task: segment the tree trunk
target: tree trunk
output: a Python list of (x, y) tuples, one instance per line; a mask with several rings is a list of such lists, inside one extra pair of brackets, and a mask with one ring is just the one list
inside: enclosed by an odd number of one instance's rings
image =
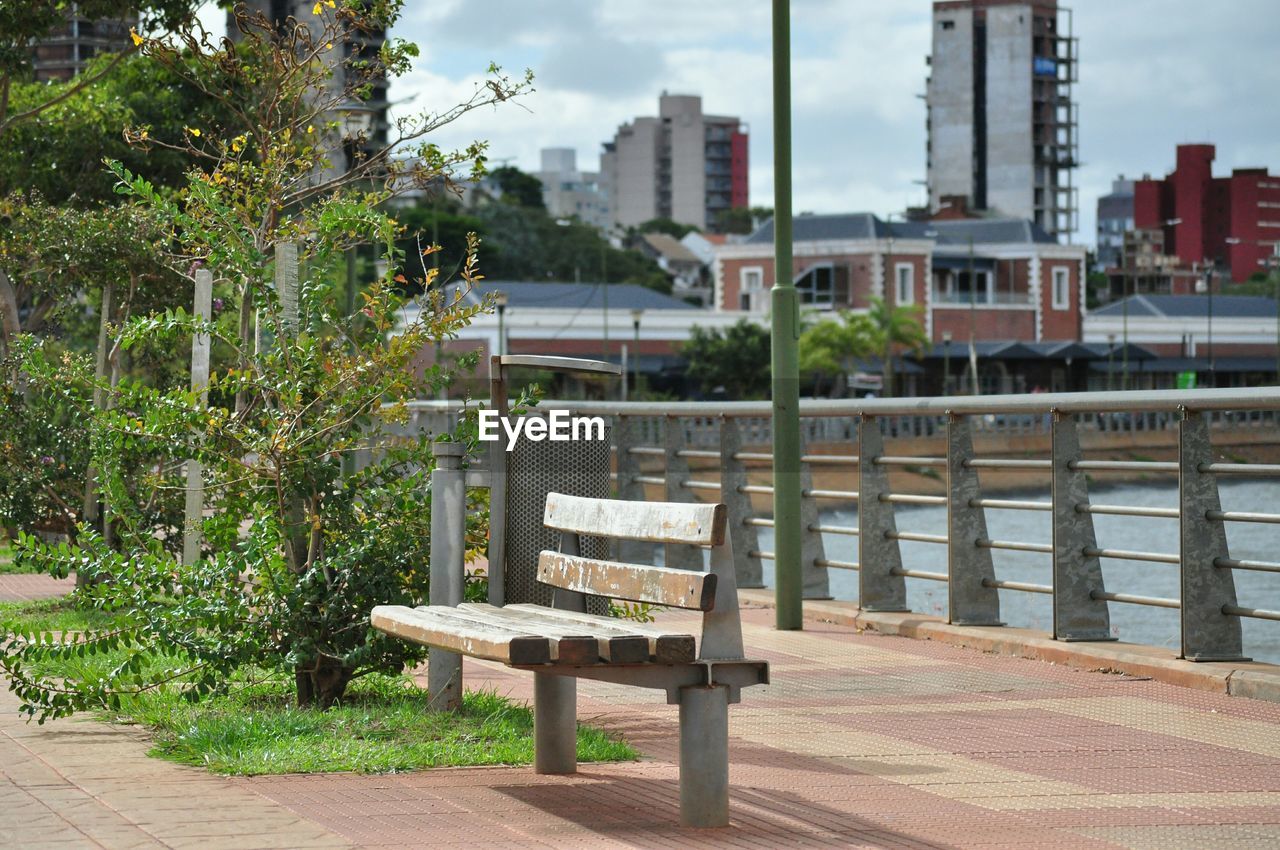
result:
[(355, 670), (344, 665), (340, 660), (322, 655), (305, 665), (299, 666), (295, 672), (297, 705), (301, 708), (315, 708), (325, 711), (333, 707), (344, 695), (347, 687), (354, 675)]
[[(237, 367), (242, 376), (248, 371), (250, 359), (249, 353), (252, 340), (252, 327), (253, 305), (252, 292), (249, 280), (243, 282), (239, 318), (239, 340), (240, 350), (238, 358)], [(238, 390), (235, 397), (235, 412), (239, 414), (243, 413), (247, 406), (248, 401), (243, 390)]]
[(883, 377), (882, 396), (888, 398), (894, 397), (894, 371), (892, 357), (892, 345), (886, 347), (883, 353), (883, 366), (882, 373)]
[[(13, 338), (20, 332), (19, 316), (17, 298), (17, 293), (8, 275), (4, 270), (0, 268), (0, 357), (6, 356), (10, 352)], [(17, 373), (15, 365), (11, 378), (17, 384)]]

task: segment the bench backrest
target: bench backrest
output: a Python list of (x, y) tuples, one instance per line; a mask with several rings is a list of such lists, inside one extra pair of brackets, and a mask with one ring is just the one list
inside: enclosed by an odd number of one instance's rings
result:
[[(583, 594), (704, 611), (700, 659), (741, 658), (743, 652), (733, 556), (726, 532), (726, 509), (723, 504), (659, 503), (596, 499), (552, 493), (547, 496), (544, 525), (562, 532), (561, 552), (543, 551), (539, 557), (538, 581), (557, 587), (555, 607), (580, 607)], [(694, 545), (711, 548), (710, 572), (691, 571), (578, 557), (579, 534), (618, 539)]]

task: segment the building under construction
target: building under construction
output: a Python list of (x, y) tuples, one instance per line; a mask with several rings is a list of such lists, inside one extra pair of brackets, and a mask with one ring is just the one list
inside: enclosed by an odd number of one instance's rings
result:
[(1078, 228), (1078, 199), (1072, 173), (1078, 164), (1077, 108), (1071, 93), (1077, 78), (1077, 40), (1073, 35), (1071, 10), (1059, 7), (1057, 0), (936, 0), (933, 9), (932, 51), (926, 97), (928, 109), (927, 181), (931, 208), (937, 211), (953, 205), (1031, 220), (1060, 240)]

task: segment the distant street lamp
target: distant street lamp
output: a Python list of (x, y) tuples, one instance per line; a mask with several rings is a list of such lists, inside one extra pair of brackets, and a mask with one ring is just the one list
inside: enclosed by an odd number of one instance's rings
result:
[(640, 332), (640, 326), (644, 311), (638, 308), (631, 310), (631, 315), (633, 323), (634, 339), (633, 371), (632, 382), (632, 393), (638, 395), (639, 387)]
[(1213, 346), (1213, 274), (1214, 270), (1213, 263), (1207, 259), (1202, 262), (1204, 269), (1204, 277), (1196, 282), (1197, 291), (1203, 285), (1208, 297), (1207, 312), (1207, 351), (1209, 370), (1209, 387), (1216, 387), (1216, 367)]
[(507, 345), (504, 319), (505, 315), (505, 311), (508, 303), (508, 293), (500, 291), (495, 294), (495, 302), (498, 314), (498, 352), (499, 356), (506, 354)]
[(1114, 350), (1116, 339), (1116, 335), (1112, 333), (1107, 335), (1108, 345), (1107, 391), (1113, 390), (1113, 372)]
[(950, 349), (953, 336), (951, 330), (944, 330), (942, 334), (944, 353), (943, 395), (951, 395), (950, 357)]

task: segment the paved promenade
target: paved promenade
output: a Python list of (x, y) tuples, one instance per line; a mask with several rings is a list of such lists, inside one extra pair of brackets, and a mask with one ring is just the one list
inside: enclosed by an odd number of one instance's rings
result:
[[(1037, 661), (996, 656), (934, 642), (857, 632), (852, 627), (811, 622), (803, 633), (776, 633), (769, 609), (751, 608), (743, 612), (749, 652), (772, 662), (774, 684), (746, 691), (743, 704), (731, 708), (731, 828), (694, 832), (677, 826), (676, 711), (657, 692), (580, 682), (580, 716), (627, 736), (645, 755), (639, 763), (583, 767), (575, 778), (534, 777), (529, 768), (478, 768), (377, 776), (344, 775), (225, 779), (145, 757), (145, 740), (135, 731), (79, 720), (29, 727), (14, 717), (12, 696), (0, 697), (0, 847), (469, 847), (653, 847), (1160, 848), (1280, 848), (1280, 705), (1177, 687), (1143, 678), (1081, 671)], [(527, 699), (532, 678), (489, 664), (468, 663), (469, 684)]]

